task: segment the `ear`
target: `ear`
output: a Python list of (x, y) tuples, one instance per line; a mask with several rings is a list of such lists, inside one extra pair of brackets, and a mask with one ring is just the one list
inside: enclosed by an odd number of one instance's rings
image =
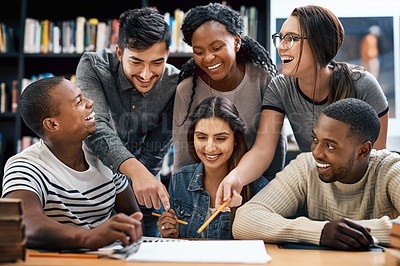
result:
[(122, 61), (122, 50), (120, 46), (118, 45), (117, 44), (115, 50), (116, 48), (116, 53), (118, 58), (121, 63)]
[(360, 145), (357, 152), (357, 159), (360, 160), (361, 160), (367, 157), (370, 153), (372, 149), (372, 145), (370, 141), (366, 141)]
[(238, 52), (240, 48), (241, 44), (241, 36), (238, 34), (236, 34), (234, 38), (235, 38), (234, 43), (235, 47), (235, 51)]
[(45, 118), (42, 123), (43, 124), (44, 132), (54, 132), (59, 130), (59, 125), (57, 121), (57, 120), (50, 118)]
[(169, 56), (170, 50), (170, 48), (167, 49), (167, 50), (166, 60)]

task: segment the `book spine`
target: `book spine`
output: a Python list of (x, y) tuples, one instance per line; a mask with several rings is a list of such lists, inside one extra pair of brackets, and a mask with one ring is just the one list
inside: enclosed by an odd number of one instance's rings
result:
[(17, 112), (18, 104), (18, 80), (13, 80), (12, 85), (12, 94), (11, 105), (11, 109), (12, 113), (16, 113)]
[(0, 108), (0, 112), (3, 113), (7, 112), (6, 111), (6, 85), (3, 81), (0, 86), (1, 90)]

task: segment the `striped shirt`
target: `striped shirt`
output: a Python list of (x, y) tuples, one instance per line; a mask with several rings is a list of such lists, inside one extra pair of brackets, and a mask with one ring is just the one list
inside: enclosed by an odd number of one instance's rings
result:
[(120, 174), (113, 174), (111, 170), (103, 165), (99, 159), (93, 155), (87, 147), (83, 145), (84, 154), (89, 167), (86, 171), (80, 172), (69, 167), (60, 161), (48, 148), (42, 140), (9, 159), (6, 164), (3, 180), (3, 192), (2, 197), (13, 191), (20, 190), (26, 190), (36, 193), (41, 202), (45, 215), (63, 224), (68, 224), (85, 228), (94, 228), (106, 221), (111, 215), (115, 202), (116, 194), (121, 192), (127, 187), (128, 182), (125, 176)]
[(344, 184), (339, 182), (325, 183), (319, 179), (315, 161), (311, 153), (302, 153), (294, 160), (265, 187), (249, 201), (237, 210), (233, 226), (233, 237), (240, 239), (261, 239), (267, 242), (301, 242), (315, 244), (319, 244), (322, 229), (327, 222), (336, 220), (345, 217), (353, 220), (363, 226), (371, 227), (371, 234), (377, 238), (380, 243), (389, 243), (392, 224), (390, 219), (396, 219), (400, 214), (400, 156), (387, 150), (371, 150), (368, 169), (361, 180), (354, 184)]

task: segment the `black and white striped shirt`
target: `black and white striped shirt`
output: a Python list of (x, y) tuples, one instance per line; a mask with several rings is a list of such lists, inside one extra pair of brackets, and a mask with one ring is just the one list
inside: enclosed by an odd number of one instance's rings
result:
[(2, 197), (11, 192), (17, 190), (26, 190), (31, 191), (37, 194), (41, 202), (45, 215), (63, 224), (67, 224), (89, 228), (94, 228), (106, 221), (111, 215), (115, 202), (116, 194), (121, 192), (127, 187), (128, 183), (126, 176), (119, 174), (114, 175), (110, 169), (104, 166), (98, 158), (93, 155), (87, 147), (83, 145), (85, 157), (89, 165), (89, 169), (85, 171), (81, 172), (72, 169), (60, 161), (48, 148), (42, 140), (9, 159), (6, 164), (3, 180), (3, 192)]

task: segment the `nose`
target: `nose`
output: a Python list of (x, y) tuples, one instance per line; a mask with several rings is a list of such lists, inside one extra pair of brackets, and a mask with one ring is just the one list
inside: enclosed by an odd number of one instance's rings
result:
[(86, 104), (87, 107), (90, 108), (94, 105), (94, 103), (91, 99), (87, 98), (85, 98)]
[(319, 143), (312, 143), (311, 145), (311, 149), (313, 157), (316, 159), (322, 159), (324, 157), (323, 148), (321, 144)]
[(205, 146), (205, 150), (206, 152), (210, 152), (214, 151), (215, 147), (215, 143), (213, 139), (211, 138), (210, 137), (207, 141), (206, 145)]
[(215, 59), (215, 55), (213, 53), (207, 52), (205, 58), (206, 62), (210, 62)]
[(151, 65), (145, 65), (140, 74), (140, 77), (145, 80), (149, 80), (152, 76), (152, 72), (150, 66)]

